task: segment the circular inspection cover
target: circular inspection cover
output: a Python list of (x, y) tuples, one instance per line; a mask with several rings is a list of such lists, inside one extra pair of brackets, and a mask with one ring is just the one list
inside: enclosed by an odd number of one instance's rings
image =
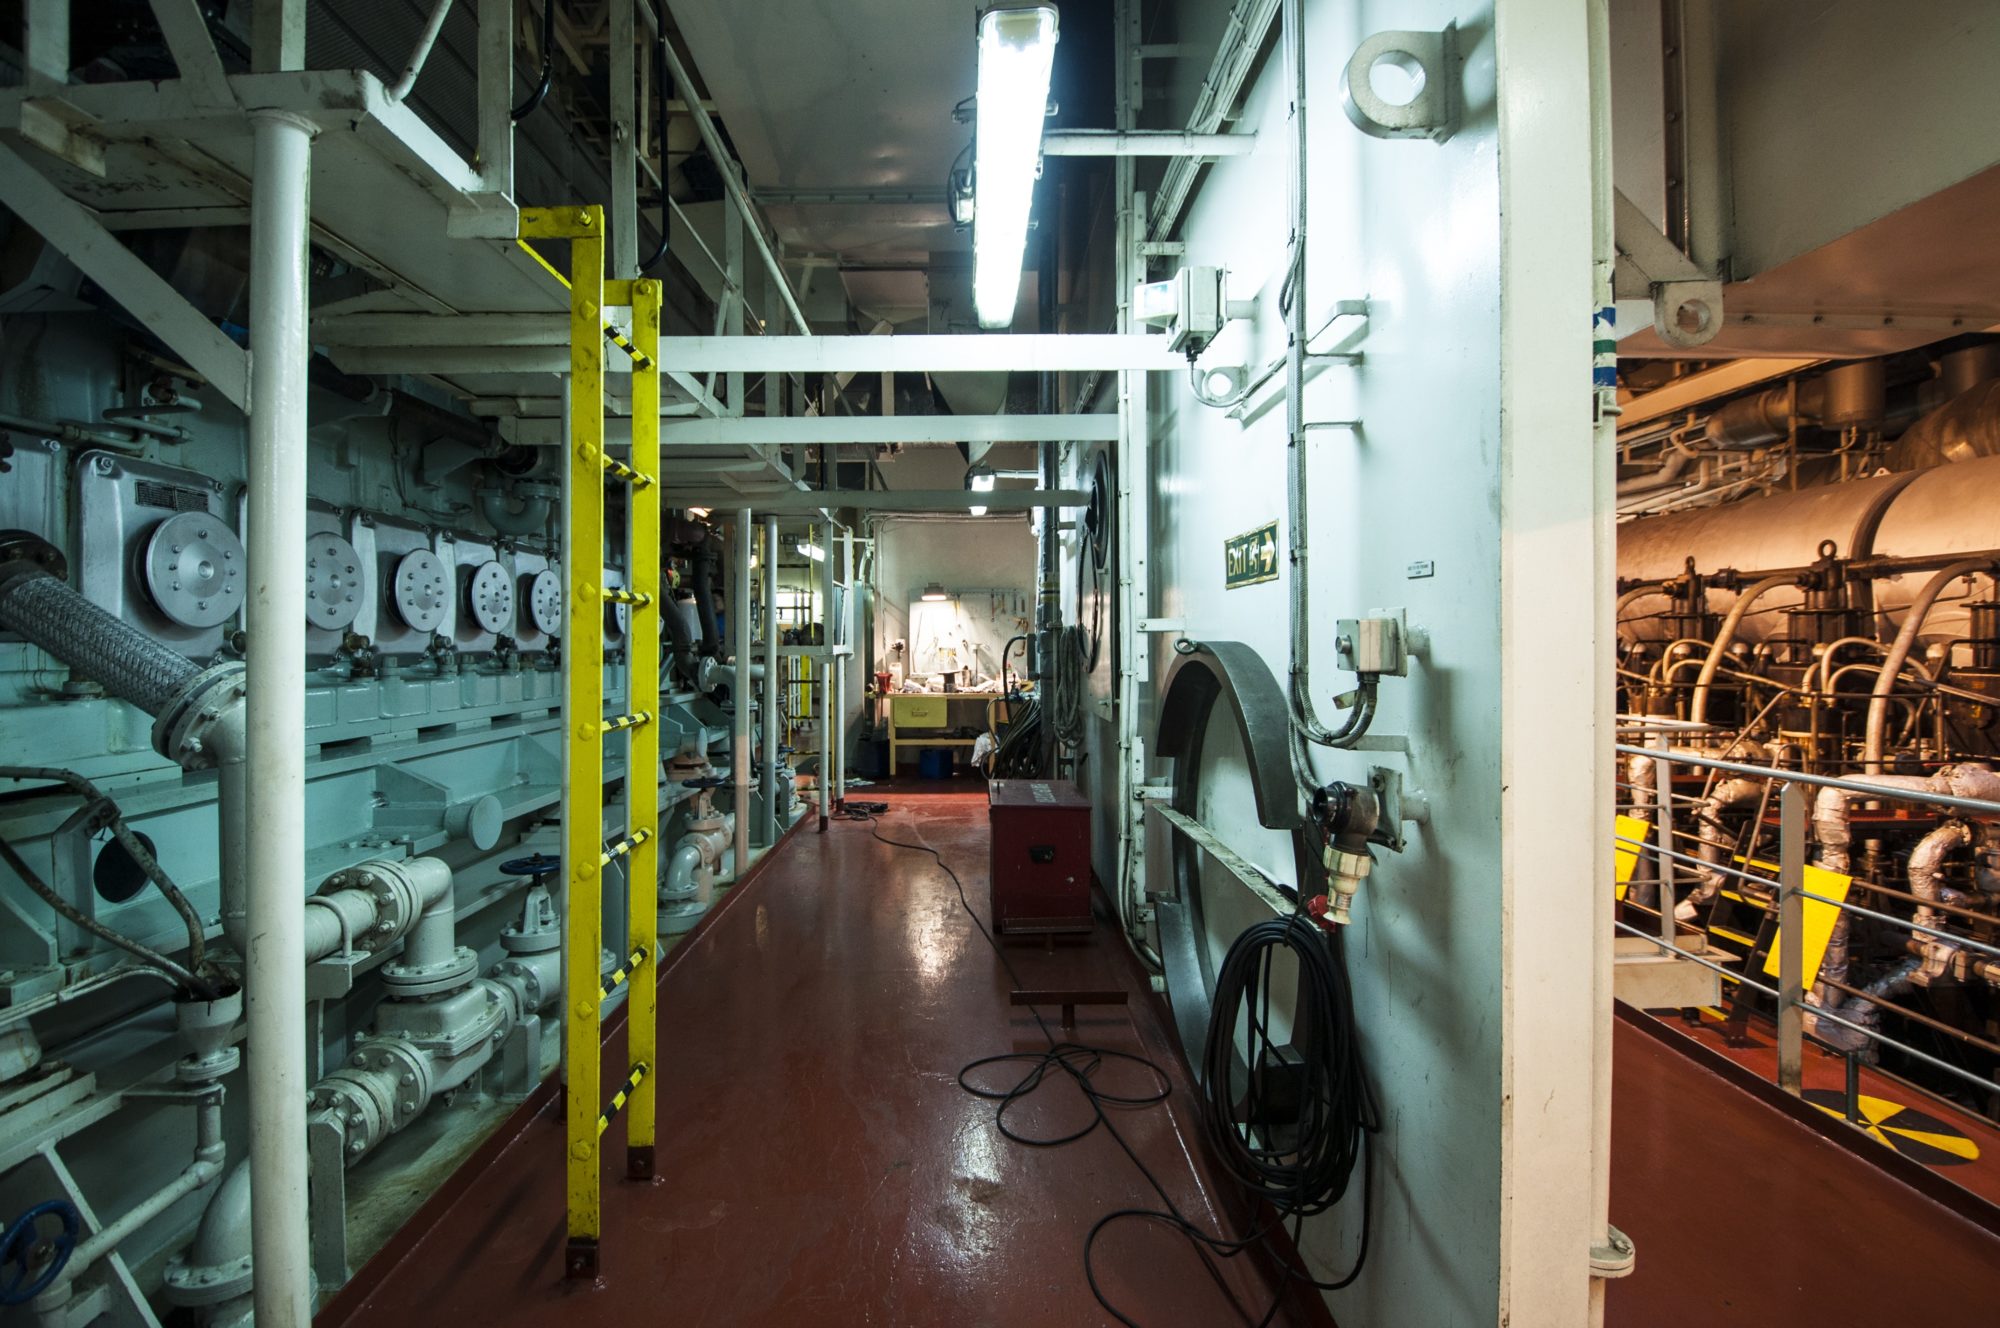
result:
[(393, 585), (394, 604), (399, 614), (410, 627), (419, 631), (431, 632), (443, 623), (450, 600), (450, 575), (439, 557), (430, 551), (419, 549), (406, 554), (397, 565)]
[(344, 629), (355, 620), (362, 606), (363, 586), (360, 555), (348, 541), (334, 533), (314, 533), (307, 538), (306, 615), (312, 627), (330, 631)]
[(482, 630), (496, 634), (507, 630), (512, 624), (514, 605), (514, 592), (510, 576), (498, 560), (489, 560), (476, 568), (470, 576), (468, 586), (468, 601), (475, 621)]
[(148, 590), (161, 611), (174, 621), (190, 628), (209, 628), (223, 623), (240, 609), (245, 593), (245, 553), (235, 533), (216, 517), (200, 512), (183, 512), (163, 520), (154, 530), (145, 552), (144, 571)]
[(548, 636), (559, 636), (562, 624), (562, 596), (560, 580), (552, 569), (545, 568), (524, 580), (523, 595), (528, 605), (531, 620), (536, 629)]

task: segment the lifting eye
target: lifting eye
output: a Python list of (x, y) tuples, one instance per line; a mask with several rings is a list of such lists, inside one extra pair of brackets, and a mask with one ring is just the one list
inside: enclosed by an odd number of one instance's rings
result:
[[(110, 903), (122, 903), (137, 895), (149, 882), (144, 870), (121, 841), (114, 837), (107, 840), (95, 859), (92, 871), (93, 886), (100, 898)], [(136, 829), (133, 833), (149, 854), (157, 856), (154, 840)]]

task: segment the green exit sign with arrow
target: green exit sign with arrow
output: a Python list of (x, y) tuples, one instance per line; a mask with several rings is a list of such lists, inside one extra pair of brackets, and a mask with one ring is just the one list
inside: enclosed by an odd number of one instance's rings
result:
[(1278, 522), (1274, 520), (1264, 525), (1225, 541), (1225, 589), (1234, 589), (1277, 579), (1279, 572)]

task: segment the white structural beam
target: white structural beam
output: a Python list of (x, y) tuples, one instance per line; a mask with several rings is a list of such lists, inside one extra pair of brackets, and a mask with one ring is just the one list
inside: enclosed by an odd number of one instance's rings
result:
[(12, 149), (0, 144), (0, 200), (161, 339), (240, 409), (248, 409), (248, 358), (244, 350), (198, 312), (174, 288), (123, 245), (98, 220), (95, 213), (71, 199)]
[(662, 428), (662, 443), (667, 446), (711, 446), (733, 444), (801, 446), (859, 444), (953, 444), (963, 442), (1113, 441), (1117, 430), (1116, 415), (1050, 415), (821, 416), (765, 419), (755, 417), (706, 419), (671, 423)]
[(1047, 132), (1043, 135), (1041, 149), (1044, 156), (1156, 156), (1213, 157), (1247, 155), (1255, 149), (1256, 137), (1253, 133), (1202, 133), (1179, 131), (1064, 130)]
[(790, 489), (761, 493), (708, 486), (696, 488), (677, 480), (670, 471), (666, 479), (673, 504), (718, 507), (750, 503), (758, 513), (799, 513), (847, 509), (884, 512), (964, 512), (976, 504), (994, 512), (1017, 512), (1043, 508), (1079, 508), (1088, 505), (1091, 495), (1081, 490), (999, 489), (977, 493), (960, 490), (828, 490)]
[(661, 342), (662, 362), (692, 373), (733, 370), (770, 373), (846, 372), (859, 373), (1104, 370), (1184, 371), (1187, 359), (1170, 351), (1163, 335), (1073, 334), (941, 334), (833, 336), (666, 337)]
[(203, 6), (196, 0), (151, 0), (151, 8), (184, 83), (196, 104), (218, 107), (233, 105), (235, 100), (230, 88), (225, 70), (203, 17)]

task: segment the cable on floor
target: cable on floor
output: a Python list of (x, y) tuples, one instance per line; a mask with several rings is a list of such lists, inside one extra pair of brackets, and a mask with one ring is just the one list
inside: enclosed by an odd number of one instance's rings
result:
[[(1328, 938), (1302, 911), (1254, 924), (1236, 939), (1219, 973), (1204, 1074), (1203, 1111), (1206, 1138), (1228, 1174), (1275, 1215), (1235, 1241), (1208, 1231), (1182, 1213), (1161, 1182), (1120, 1132), (1106, 1108), (1138, 1108), (1166, 1102), (1172, 1083), (1162, 1068), (1144, 1056), (1058, 1039), (1038, 1010), (1030, 1008), (1049, 1048), (977, 1058), (960, 1069), (957, 1081), (966, 1092), (996, 1103), (995, 1126), (1004, 1137), (1030, 1147), (1055, 1147), (1082, 1139), (1100, 1127), (1107, 1130), (1165, 1207), (1115, 1209), (1095, 1222), (1084, 1241), (1085, 1277), (1100, 1307), (1128, 1328), (1144, 1327), (1110, 1302), (1098, 1281), (1092, 1255), (1103, 1230), (1123, 1220), (1158, 1221), (1188, 1238), (1225, 1297), (1231, 1294), (1211, 1256), (1227, 1259), (1251, 1250), (1261, 1250), (1285, 1276), (1255, 1328), (1268, 1328), (1295, 1280), (1326, 1292), (1350, 1286), (1365, 1265), (1372, 1215), (1372, 1169), (1366, 1165), (1364, 1137), (1380, 1129), (1379, 1115), (1363, 1069), (1347, 971), (1338, 935)], [(1299, 1067), (1296, 1124), (1287, 1131), (1288, 1143), (1257, 1142), (1252, 1126), (1266, 1114), (1263, 1079), (1253, 1074), (1244, 1085), (1233, 1065), (1239, 1021), (1247, 1028), (1248, 1065), (1263, 1064), (1280, 1053), (1270, 1025), (1271, 962), (1279, 950), (1289, 950), (1298, 961), (1296, 1027), (1317, 1030), (1312, 1055)], [(1344, 1197), (1356, 1165), (1362, 1166), (1362, 1215), (1357, 1254), (1348, 1273), (1322, 1282), (1272, 1245), (1272, 1238), (1289, 1223), (1294, 1250), (1305, 1218), (1327, 1211)], [(1072, 1081), (1092, 1108), (1091, 1121), (1076, 1130), (1048, 1137), (1025, 1134), (1008, 1122), (1009, 1111), (1060, 1076)], [(971, 905), (961, 880), (935, 847), (882, 835), (874, 814), (848, 809), (838, 818), (869, 824), (872, 837), (887, 846), (929, 854), (953, 884), (962, 906), (1018, 990), (1024, 985), (1005, 951)], [(1095, 1084), (1097, 1072), (1117, 1063), (1134, 1063), (1151, 1075), (1158, 1088), (1150, 1092), (1115, 1094)], [(999, 1064), (1025, 1067), (1011, 1087), (990, 1089), (967, 1079)]]

